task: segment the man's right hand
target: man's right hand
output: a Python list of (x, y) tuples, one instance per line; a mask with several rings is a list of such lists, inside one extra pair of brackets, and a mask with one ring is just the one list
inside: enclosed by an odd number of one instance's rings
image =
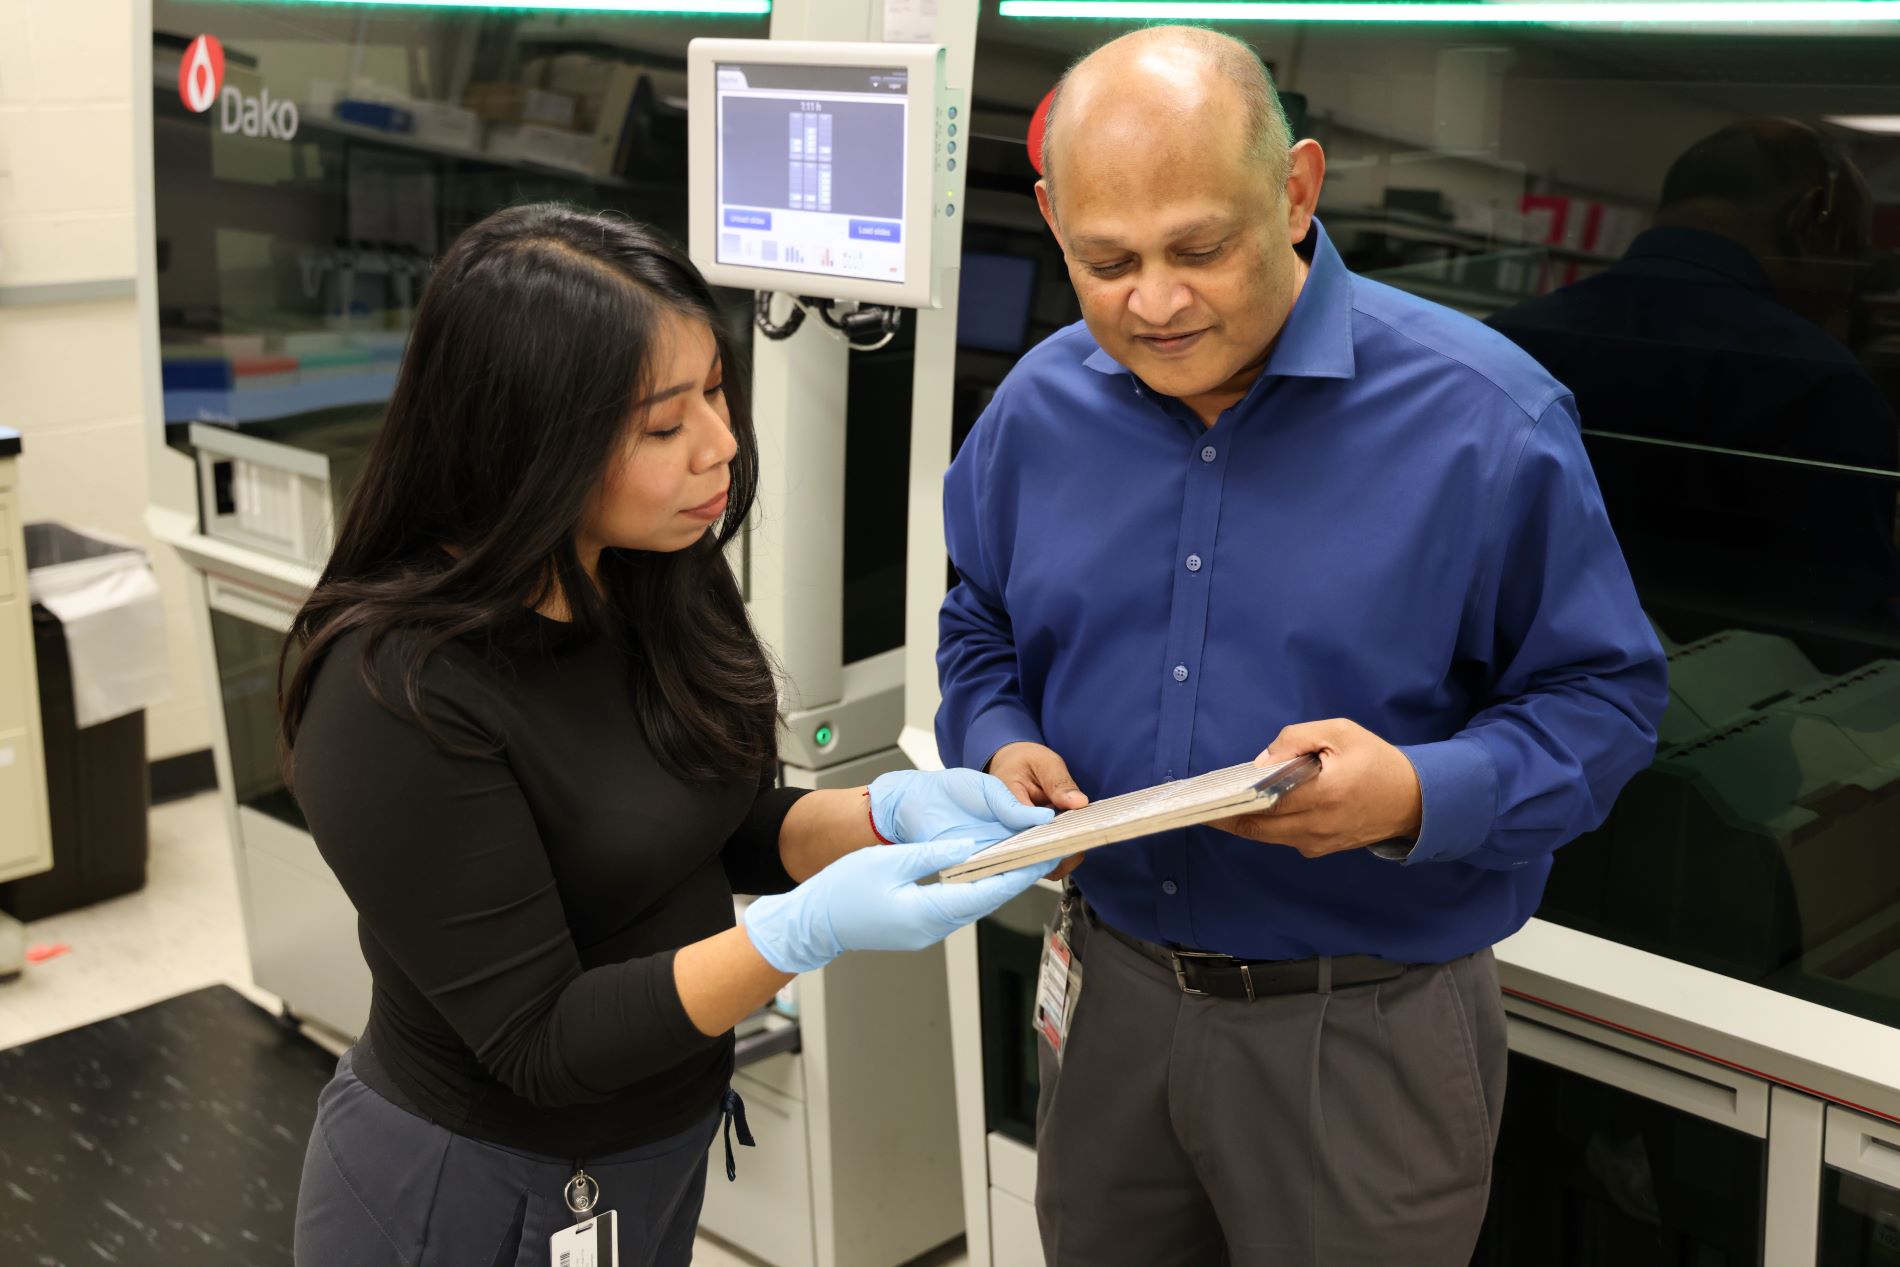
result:
[[(1025, 741), (1008, 744), (993, 754), (986, 771), (1002, 781), (1017, 799), (1026, 805), (1047, 806), (1060, 812), (1083, 808), (1090, 800), (1076, 785), (1063, 759), (1046, 745)], [(1065, 859), (1048, 877), (1059, 881), (1081, 864), (1084, 855), (1077, 854)]]

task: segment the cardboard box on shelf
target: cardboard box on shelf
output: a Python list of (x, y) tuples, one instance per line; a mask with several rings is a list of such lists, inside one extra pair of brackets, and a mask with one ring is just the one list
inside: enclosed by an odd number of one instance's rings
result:
[(464, 104), (482, 119), (493, 124), (520, 125), (540, 125), (551, 128), (571, 129), (575, 126), (576, 98), (568, 94), (511, 82), (479, 81), (469, 85), (464, 97)]
[(577, 102), (575, 126), (578, 131), (593, 131), (610, 116), (603, 107), (618, 72), (626, 68), (626, 63), (585, 54), (569, 53), (542, 59), (540, 85), (552, 91), (573, 96)]
[(489, 128), (486, 149), (491, 156), (502, 160), (524, 162), (586, 174), (592, 174), (593, 137), (575, 132), (533, 124), (495, 124)]
[(413, 128), (412, 133), (418, 139), (449, 148), (476, 150), (480, 148), (481, 120), (474, 110), (444, 102), (430, 101), (417, 101), (412, 103)]

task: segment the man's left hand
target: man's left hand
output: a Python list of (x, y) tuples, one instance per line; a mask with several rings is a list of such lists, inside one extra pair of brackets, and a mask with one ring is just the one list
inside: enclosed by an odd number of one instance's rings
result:
[(1322, 762), (1321, 774), (1286, 794), (1272, 810), (1220, 821), (1211, 825), (1251, 840), (1291, 846), (1310, 859), (1395, 839), (1416, 839), (1423, 817), (1420, 785), (1412, 763), (1395, 747), (1351, 720), (1337, 719), (1288, 726), (1255, 761), (1262, 767), (1315, 752)]

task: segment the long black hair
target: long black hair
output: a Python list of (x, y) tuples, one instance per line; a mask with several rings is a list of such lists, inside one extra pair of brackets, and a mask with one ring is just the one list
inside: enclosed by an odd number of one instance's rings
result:
[[(723, 552), (749, 513), (757, 488), (757, 444), (731, 343), (709, 287), (679, 248), (626, 217), (536, 203), (501, 210), (463, 232), (437, 264), (420, 305), (386, 418), (341, 522), (331, 560), (290, 628), (302, 658), (279, 699), (286, 774), (315, 676), (333, 643), (355, 630), (368, 630), (361, 671), (380, 699), (385, 696), (371, 661), (385, 641), (400, 649), (401, 708), (432, 733), (422, 707), (422, 674), (429, 657), (453, 639), (493, 635), (557, 594), (566, 601), (575, 635), (619, 637), (635, 662), (634, 703), (655, 756), (676, 774), (699, 781), (757, 774), (775, 758), (777, 686)], [(737, 451), (730, 465), (729, 503), (720, 529), (677, 553), (603, 549), (597, 590), (582, 569), (575, 538), (651, 389), (655, 347), (669, 315), (704, 321), (718, 346)]]

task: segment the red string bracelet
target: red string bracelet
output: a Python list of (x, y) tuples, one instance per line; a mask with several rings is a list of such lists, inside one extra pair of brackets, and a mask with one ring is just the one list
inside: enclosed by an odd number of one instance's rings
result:
[(880, 845), (889, 845), (895, 843), (884, 836), (879, 830), (876, 823), (874, 811), (871, 804), (870, 793), (867, 788), (863, 794), (866, 800), (867, 818), (874, 836)]

